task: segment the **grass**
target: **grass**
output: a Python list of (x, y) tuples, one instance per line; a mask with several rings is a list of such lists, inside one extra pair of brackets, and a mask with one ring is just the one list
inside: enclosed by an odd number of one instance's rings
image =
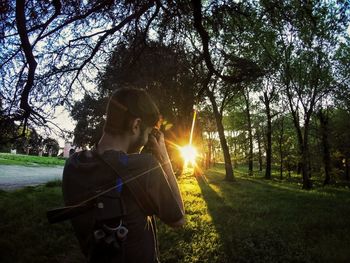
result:
[(54, 187), (40, 186), (38, 187), (27, 187), (21, 190), (10, 192), (0, 192), (0, 262), (82, 262), (82, 257), (77, 249), (77, 242), (72, 234), (72, 229), (69, 223), (50, 225), (47, 222), (45, 213), (48, 208), (56, 207), (62, 205), (61, 187)]
[(47, 157), (35, 156), (16, 154), (0, 153), (0, 164), (11, 165), (21, 165), (30, 166), (34, 165), (47, 166), (60, 166), (64, 165), (65, 161), (66, 160), (55, 157)]
[[(238, 177), (235, 183), (224, 182), (224, 170), (219, 166), (206, 172), (206, 180), (186, 174), (181, 177), (180, 182), (187, 214), (187, 223), (184, 228), (175, 230), (158, 223), (161, 258), (162, 262), (315, 262), (350, 262), (350, 252), (348, 246), (350, 242), (350, 191), (346, 188), (325, 187), (307, 191), (300, 190), (299, 183), (274, 180), (266, 180), (256, 177)], [(61, 205), (61, 198), (60, 182), (54, 182), (44, 186), (27, 188), (13, 192), (0, 192), (0, 262), (83, 262), (69, 223), (50, 225), (46, 222), (45, 213), (46, 209)]]

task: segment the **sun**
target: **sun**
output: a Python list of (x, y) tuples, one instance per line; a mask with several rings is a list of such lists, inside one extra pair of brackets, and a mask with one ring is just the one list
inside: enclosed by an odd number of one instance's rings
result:
[(183, 158), (185, 162), (185, 164), (187, 164), (189, 163), (193, 165), (195, 164), (196, 158), (198, 154), (197, 149), (191, 145), (186, 145), (182, 147), (180, 147), (180, 151)]

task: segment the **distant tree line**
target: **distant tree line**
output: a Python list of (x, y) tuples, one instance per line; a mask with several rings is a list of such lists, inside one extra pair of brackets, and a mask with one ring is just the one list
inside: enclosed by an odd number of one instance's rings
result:
[[(60, 148), (57, 140), (52, 138), (48, 136), (44, 137), (37, 133), (36, 128), (27, 128), (23, 136), (19, 136), (13, 132), (18, 131), (15, 123), (9, 122), (7, 127), (2, 127), (1, 131), (0, 142), (0, 152), (9, 153), (13, 150), (16, 150), (16, 153), (21, 154), (33, 155), (52, 156), (57, 156)], [(12, 139), (17, 136), (16, 140)], [(0, 114), (0, 120), (2, 117)]]

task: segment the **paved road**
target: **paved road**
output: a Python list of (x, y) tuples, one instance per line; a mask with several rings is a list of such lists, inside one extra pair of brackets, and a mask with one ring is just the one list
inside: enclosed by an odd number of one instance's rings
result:
[(25, 186), (32, 186), (42, 184), (44, 184), (49, 181), (60, 179), (62, 178), (63, 167), (39, 167), (31, 166), (5, 165), (0, 165), (0, 189), (7, 190), (11, 190), (21, 188)]

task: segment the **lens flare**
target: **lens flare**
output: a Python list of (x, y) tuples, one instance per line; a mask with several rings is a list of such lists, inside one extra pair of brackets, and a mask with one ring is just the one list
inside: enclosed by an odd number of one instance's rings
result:
[(196, 158), (198, 154), (197, 149), (191, 145), (185, 145), (187, 146), (180, 147), (180, 151), (182, 156), (185, 161), (185, 165), (188, 164), (195, 165)]

